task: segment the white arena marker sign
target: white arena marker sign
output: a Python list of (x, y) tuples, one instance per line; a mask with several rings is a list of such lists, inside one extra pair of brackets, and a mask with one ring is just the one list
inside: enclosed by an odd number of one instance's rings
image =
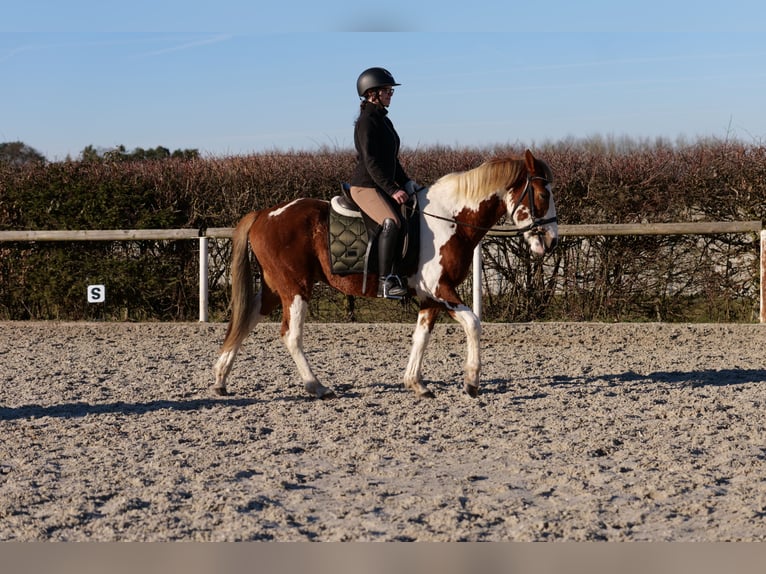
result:
[(105, 285), (89, 285), (87, 288), (87, 299), (88, 303), (103, 303), (105, 300)]

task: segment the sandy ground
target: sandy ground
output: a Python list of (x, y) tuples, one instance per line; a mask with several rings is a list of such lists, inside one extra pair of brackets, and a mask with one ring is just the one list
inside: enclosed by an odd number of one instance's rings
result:
[(307, 399), (274, 324), (260, 325), (245, 343), (228, 382), (232, 397), (215, 397), (210, 390), (213, 366), (226, 325), (214, 324), (0, 323), (0, 540), (139, 541), (201, 540), (348, 541), (583, 541), (766, 541), (766, 325), (612, 324), (490, 324), (484, 325), (482, 390), (478, 400), (461, 394), (465, 336), (456, 324), (438, 325), (426, 356), (423, 375), (437, 398), (419, 401), (400, 385), (413, 325), (307, 325), (305, 345), (319, 377), (340, 395), (333, 401)]

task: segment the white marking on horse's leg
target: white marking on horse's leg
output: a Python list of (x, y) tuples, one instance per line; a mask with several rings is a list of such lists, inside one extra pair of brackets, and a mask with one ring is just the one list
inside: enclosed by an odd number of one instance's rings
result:
[(300, 376), (308, 393), (318, 398), (329, 398), (334, 396), (334, 392), (320, 383), (311, 368), (303, 350), (303, 329), (308, 308), (308, 304), (300, 295), (296, 295), (290, 307), (290, 312), (288, 328), (282, 338), (283, 342), (290, 353), (297, 367)]
[(226, 380), (231, 370), (234, 360), (239, 349), (239, 345), (238, 345), (230, 351), (222, 352), (214, 366), (214, 372), (216, 380), (213, 389), (216, 395), (224, 396), (228, 394), (226, 387)]
[(464, 389), (471, 397), (477, 397), (479, 390), (479, 382), (481, 369), (480, 350), (481, 322), (469, 307), (462, 305), (454, 309), (452, 313), (453, 318), (462, 325), (466, 335), (467, 343), (466, 358), (465, 362)]
[(408, 364), (405, 371), (404, 380), (405, 387), (411, 389), (420, 397), (426, 397), (433, 398), (433, 393), (426, 386), (422, 384), (422, 366), (425, 350), (430, 339), (431, 333), (428, 320), (428, 312), (421, 311), (414, 331), (412, 337), (412, 346)]
[(235, 339), (227, 342), (227, 349), (222, 352), (214, 366), (214, 372), (216, 381), (213, 387), (214, 393), (221, 396), (226, 396), (228, 393), (226, 389), (226, 381), (242, 343), (247, 335), (264, 316), (260, 314), (262, 299), (262, 293), (260, 290), (256, 295), (254, 301), (253, 310), (248, 320), (248, 324), (247, 329), (243, 330), (241, 337)]

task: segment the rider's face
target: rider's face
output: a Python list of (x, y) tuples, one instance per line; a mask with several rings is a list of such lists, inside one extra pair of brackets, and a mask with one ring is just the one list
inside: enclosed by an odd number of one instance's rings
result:
[(381, 104), (386, 107), (390, 105), (392, 97), (394, 93), (394, 88), (390, 86), (386, 86), (377, 90), (378, 97)]

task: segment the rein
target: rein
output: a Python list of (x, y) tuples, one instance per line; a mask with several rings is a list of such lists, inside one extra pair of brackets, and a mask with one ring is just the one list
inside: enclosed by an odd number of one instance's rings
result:
[[(533, 194), (529, 192), (532, 180), (539, 180), (548, 181), (544, 178), (539, 176), (527, 177), (526, 185), (518, 202), (511, 213), (511, 218), (522, 204), (525, 196), (528, 198), (529, 207), (532, 218), (532, 223), (526, 227), (512, 230), (516, 236), (520, 236), (527, 232), (551, 223), (557, 223), (558, 220), (556, 216), (550, 218), (544, 219), (537, 218)], [(480, 226), (458, 221), (454, 219), (433, 214), (418, 209), (405, 204), (405, 208), (409, 210), (413, 213), (421, 213), (422, 215), (448, 222), (461, 226), (485, 232), (491, 231), (494, 227), (488, 227)]]

